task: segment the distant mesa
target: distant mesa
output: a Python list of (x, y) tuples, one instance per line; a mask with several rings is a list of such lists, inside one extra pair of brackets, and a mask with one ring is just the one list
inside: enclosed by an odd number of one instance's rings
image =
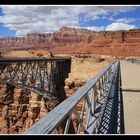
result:
[(0, 38), (0, 47), (2, 50), (17, 49), (32, 49), (41, 48), (46, 49), (52, 52), (53, 54), (58, 53), (66, 53), (70, 54), (76, 53), (74, 54), (85, 53), (97, 54), (116, 55), (128, 55), (126, 56), (133, 55), (140, 55), (140, 29), (132, 29), (128, 31), (123, 30), (117, 31), (102, 31), (98, 32), (90, 30), (84, 29), (73, 28), (65, 27), (61, 27), (57, 32), (51, 33), (42, 34), (34, 33), (27, 34), (25, 37), (8, 37)]

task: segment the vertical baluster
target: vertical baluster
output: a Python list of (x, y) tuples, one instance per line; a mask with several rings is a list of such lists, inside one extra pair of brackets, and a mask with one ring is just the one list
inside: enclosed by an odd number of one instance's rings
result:
[(104, 74), (101, 78), (101, 87), (100, 92), (100, 96), (102, 96), (104, 87)]
[(93, 124), (92, 127), (91, 125), (94, 121), (94, 117), (93, 117), (95, 109), (96, 109), (96, 98), (95, 100), (96, 94), (95, 95), (96, 90), (95, 88), (96, 88), (95, 84), (91, 90), (90, 89), (91, 94), (87, 93), (86, 98), (87, 103), (86, 112), (86, 128), (88, 129), (88, 133), (92, 133), (94, 128)]
[(67, 134), (69, 129), (71, 118), (71, 111), (68, 116), (65, 128), (64, 133), (65, 134)]
[(99, 82), (97, 87), (97, 82), (93, 87), (94, 91), (93, 98), (94, 98), (93, 102), (94, 108), (93, 106), (95, 112), (96, 106), (96, 99), (97, 91), (99, 87)]
[[(79, 123), (81, 127), (83, 132), (85, 132), (85, 128), (83, 124), (82, 120), (81, 120), (76, 108), (76, 106), (73, 110), (74, 114), (75, 114), (78, 121), (78, 125)], [(77, 130), (78, 132), (78, 129)], [(77, 133), (77, 132), (76, 131), (76, 133)]]
[(99, 80), (100, 85), (99, 83), (100, 86), (99, 87), (98, 98), (98, 102), (100, 97), (102, 90), (101, 92), (102, 88), (102, 76)]
[[(80, 119), (83, 123), (83, 118), (85, 107), (86, 100), (85, 102), (86, 99), (84, 97), (83, 101), (82, 108), (80, 116)], [(78, 127), (77, 134), (80, 132), (81, 124), (79, 124)]]

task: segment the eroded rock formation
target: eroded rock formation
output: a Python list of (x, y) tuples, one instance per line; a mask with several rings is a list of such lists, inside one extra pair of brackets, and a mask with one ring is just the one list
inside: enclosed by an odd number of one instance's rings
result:
[(46, 100), (40, 95), (36, 94), (29, 90), (23, 89), (10, 85), (0, 85), (0, 128), (0, 134), (18, 134), (22, 133), (30, 127), (41, 118), (44, 116), (58, 104), (58, 102), (54, 100)]
[(86, 53), (114, 55), (140, 55), (140, 46), (139, 48), (140, 42), (140, 30), (138, 29), (131, 30), (127, 31), (122, 30), (120, 31), (105, 31), (97, 32), (84, 29), (70, 28), (66, 27), (62, 27), (59, 31), (53, 33), (43, 34), (31, 33), (33, 34), (27, 34), (27, 36), (23, 37), (10, 37), (0, 38), (0, 47), (4, 49), (8, 47), (8, 46), (12, 48), (37, 48), (42, 47), (47, 49), (51, 49), (54, 53)]

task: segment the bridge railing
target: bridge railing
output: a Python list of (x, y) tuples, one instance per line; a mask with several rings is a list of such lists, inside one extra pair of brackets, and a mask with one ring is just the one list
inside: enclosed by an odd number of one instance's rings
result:
[[(25, 134), (79, 134), (88, 134), (107, 133), (111, 133), (113, 124), (113, 122), (120, 123), (120, 122), (117, 117), (114, 121), (114, 117), (112, 114), (112, 110), (114, 115), (116, 116), (119, 114), (115, 114), (113, 109), (110, 109), (114, 106), (114, 102), (119, 101), (118, 91), (117, 93), (116, 90), (116, 85), (118, 88), (118, 84), (119, 64), (120, 66), (119, 61), (118, 61), (111, 64), (101, 71), (101, 72), (91, 79), (87, 81), (85, 85), (80, 88), (69, 97), (57, 106), (45, 116), (37, 122), (24, 133)], [(121, 132), (117, 132), (119, 128), (114, 128), (116, 129), (115, 133), (119, 133)], [(120, 126), (119, 123), (117, 126), (121, 127)], [(112, 122), (110, 121), (108, 120), (112, 120)]]

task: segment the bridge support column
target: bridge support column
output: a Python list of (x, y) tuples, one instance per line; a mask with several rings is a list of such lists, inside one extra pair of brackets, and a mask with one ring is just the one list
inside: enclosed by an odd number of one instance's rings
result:
[(63, 62), (57, 62), (58, 70), (58, 80), (57, 84), (58, 98), (60, 101), (61, 103), (65, 98), (66, 100), (66, 94), (64, 90), (65, 82), (66, 77), (67, 79), (69, 72), (70, 74), (71, 64), (71, 60), (67, 60)]

